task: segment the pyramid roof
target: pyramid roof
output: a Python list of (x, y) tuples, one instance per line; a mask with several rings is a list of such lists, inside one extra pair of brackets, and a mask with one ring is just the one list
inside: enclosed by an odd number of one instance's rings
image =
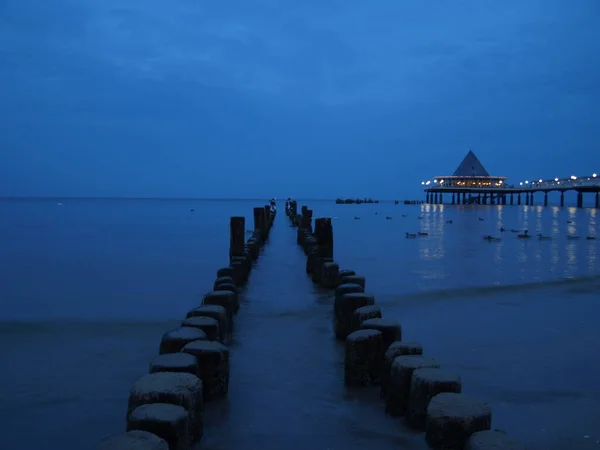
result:
[(490, 175), (473, 152), (470, 149), (469, 151), (463, 160), (457, 168), (453, 174), (453, 176), (462, 177), (489, 177)]

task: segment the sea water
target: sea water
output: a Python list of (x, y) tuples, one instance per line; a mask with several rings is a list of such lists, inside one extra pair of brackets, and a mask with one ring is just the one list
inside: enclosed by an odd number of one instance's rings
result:
[[(342, 268), (350, 268), (367, 277), (367, 291), (374, 294), (386, 317), (401, 321), (405, 339), (423, 343), (426, 353), (463, 377), (463, 391), (490, 403), (494, 411), (493, 427), (506, 430), (535, 449), (595, 449), (599, 444), (600, 395), (596, 381), (600, 375), (600, 333), (597, 326), (599, 288), (598, 241), (584, 239), (599, 232), (596, 209), (515, 206), (337, 205), (329, 201), (298, 201), (313, 208), (315, 217), (332, 216), (335, 236), (335, 258)], [(227, 265), (229, 216), (245, 215), (248, 229), (252, 228), (252, 208), (266, 201), (28, 199), (0, 201), (0, 407), (2, 448), (41, 449), (94, 449), (105, 439), (124, 431), (127, 396), (132, 383), (146, 372), (163, 333), (176, 326), (212, 286), (217, 268)], [(288, 448), (293, 449), (425, 448), (422, 434), (407, 432), (400, 420), (386, 417), (376, 390), (343, 388), (343, 345), (334, 340), (331, 328), (332, 294), (313, 285), (304, 270), (305, 258), (296, 245), (296, 234), (281, 207), (268, 243), (243, 294), (232, 345), (231, 385), (228, 400), (207, 404), (205, 434), (200, 449)], [(530, 232), (532, 239), (519, 239), (516, 233), (498, 231), (500, 227)], [(406, 232), (428, 232), (428, 236), (406, 239)], [(498, 242), (483, 241), (484, 234), (502, 238)], [(551, 240), (538, 240), (537, 232), (550, 236)]]

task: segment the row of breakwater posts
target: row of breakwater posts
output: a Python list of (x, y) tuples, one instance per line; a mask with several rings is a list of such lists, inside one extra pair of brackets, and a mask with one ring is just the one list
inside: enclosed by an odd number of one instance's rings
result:
[(330, 218), (316, 218), (312, 229), (312, 211), (305, 206), (297, 214), (297, 204), (292, 200), (286, 207), (286, 213), (294, 226), (298, 227), (297, 240), (307, 257), (306, 272), (321, 287), (335, 290), (333, 327), (336, 339), (345, 341), (344, 374), (345, 385), (351, 387), (379, 386), (381, 398), (385, 401), (385, 413), (394, 417), (404, 417), (407, 426), (413, 430), (424, 431), (426, 441), (430, 448), (448, 450), (507, 450), (524, 449), (523, 445), (501, 430), (492, 430), (492, 411), (489, 405), (463, 393), (461, 376), (442, 369), (436, 360), (425, 355), (421, 343), (403, 340), (401, 325), (395, 321), (383, 318), (382, 310), (376, 305), (374, 296), (366, 293), (366, 279), (353, 270), (341, 269), (333, 258), (333, 230)]
[(259, 258), (261, 249), (267, 241), (276, 213), (269, 206), (254, 208), (254, 231), (246, 243), (245, 217), (230, 217), (230, 236), (229, 265), (217, 270), (212, 292), (205, 294), (201, 305), (189, 311), (179, 327), (164, 334), (160, 342), (158, 355), (150, 362), (148, 374), (138, 379), (130, 390), (127, 407), (125, 432), (103, 443), (100, 450), (190, 450), (200, 441), (204, 433), (203, 418), (206, 404), (227, 396), (229, 384), (229, 363), (230, 355), (228, 346), (234, 326), (234, 316), (238, 312), (240, 290), (248, 280), (254, 263)]

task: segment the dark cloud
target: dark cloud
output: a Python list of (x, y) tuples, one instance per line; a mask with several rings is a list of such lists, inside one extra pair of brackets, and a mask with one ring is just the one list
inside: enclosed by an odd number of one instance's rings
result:
[(61, 0), (46, 2), (5, 0), (0, 5), (0, 192), (9, 195), (181, 195), (198, 196), (285, 195), (330, 196), (347, 194), (392, 197), (418, 195), (421, 178), (453, 170), (470, 146), (490, 170), (517, 179), (585, 171), (596, 163), (596, 132), (599, 118), (600, 32), (597, 2), (585, 0), (570, 8), (560, 1), (501, 2), (469, 0), (377, 3), (327, 1), (284, 4), (275, 0), (212, 2)]

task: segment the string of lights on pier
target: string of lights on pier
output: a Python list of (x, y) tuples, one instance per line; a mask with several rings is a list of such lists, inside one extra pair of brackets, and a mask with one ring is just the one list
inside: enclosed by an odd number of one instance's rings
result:
[[(596, 186), (600, 185), (600, 179), (596, 172), (591, 175), (585, 176), (580, 176), (572, 175), (568, 178), (555, 178), (551, 180), (546, 180), (540, 179), (536, 181), (525, 180), (518, 183), (518, 188), (532, 189), (539, 188), (546, 188), (556, 186), (568, 187), (581, 186)], [(452, 186), (463, 187), (476, 187), (472, 185), (474, 181), (478, 187), (492, 187), (515, 188), (515, 185), (507, 185), (502, 179), (482, 180), (460, 180), (459, 177), (452, 177)], [(429, 187), (432, 183), (441, 187), (445, 187), (444, 184), (450, 187), (446, 179), (433, 179), (435, 180), (422, 181), (421, 185)]]

